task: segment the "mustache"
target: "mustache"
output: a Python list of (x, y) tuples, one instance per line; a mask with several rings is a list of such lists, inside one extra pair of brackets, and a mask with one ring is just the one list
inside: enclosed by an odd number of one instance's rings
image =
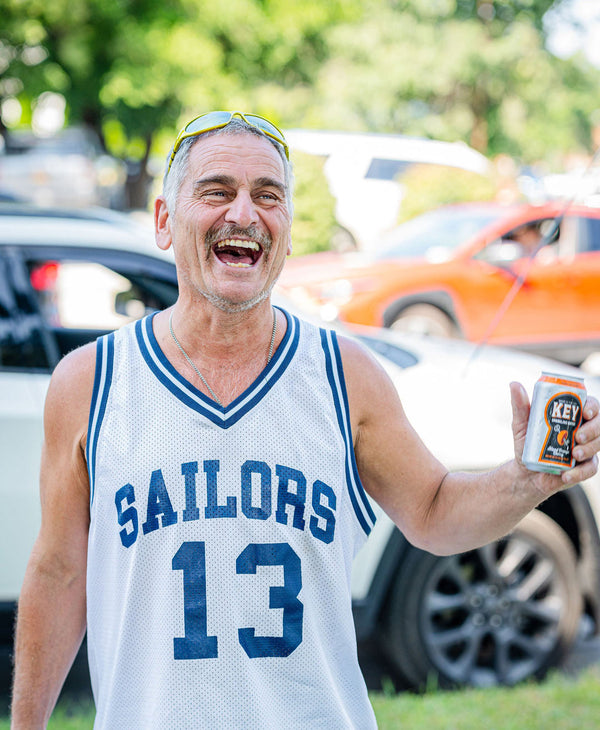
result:
[(219, 241), (235, 237), (246, 238), (257, 242), (261, 247), (266, 255), (268, 254), (272, 246), (272, 237), (267, 233), (259, 230), (255, 223), (247, 227), (243, 227), (232, 223), (227, 223), (219, 226), (210, 228), (207, 232), (205, 238), (205, 244), (207, 255), (215, 244)]

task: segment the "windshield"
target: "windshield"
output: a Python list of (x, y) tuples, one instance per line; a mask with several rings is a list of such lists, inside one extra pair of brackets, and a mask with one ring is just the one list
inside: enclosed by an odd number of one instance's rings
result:
[(437, 209), (417, 217), (397, 227), (382, 240), (382, 247), (375, 255), (377, 259), (416, 257), (424, 257), (440, 260), (449, 258), (453, 251), (487, 225), (503, 216), (505, 211), (496, 207), (480, 207), (452, 208)]

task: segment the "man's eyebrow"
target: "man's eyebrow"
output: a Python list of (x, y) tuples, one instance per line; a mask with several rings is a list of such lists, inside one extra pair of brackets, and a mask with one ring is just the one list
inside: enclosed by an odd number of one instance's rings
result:
[(254, 181), (254, 185), (257, 187), (270, 187), (274, 188), (279, 191), (281, 195), (285, 195), (286, 191), (286, 186), (281, 182), (273, 178), (267, 177), (261, 177)]
[[(195, 191), (207, 185), (218, 184), (231, 187), (235, 187), (236, 181), (234, 177), (227, 175), (214, 175), (201, 178), (195, 181), (193, 186)], [(252, 181), (253, 188), (258, 188), (269, 187), (274, 188), (280, 192), (283, 197), (286, 193), (286, 186), (277, 179), (266, 176)]]
[(209, 176), (199, 179), (194, 182), (194, 189), (200, 188), (208, 184), (220, 184), (228, 186), (233, 186), (235, 182), (234, 178), (230, 176), (226, 175), (215, 175), (213, 176)]

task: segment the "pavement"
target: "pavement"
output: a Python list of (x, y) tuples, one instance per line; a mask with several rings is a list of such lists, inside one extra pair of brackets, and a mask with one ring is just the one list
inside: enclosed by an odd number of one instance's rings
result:
[(596, 665), (600, 666), (600, 636), (578, 640), (573, 648), (564, 661), (560, 669), (570, 676), (575, 676), (589, 667)]

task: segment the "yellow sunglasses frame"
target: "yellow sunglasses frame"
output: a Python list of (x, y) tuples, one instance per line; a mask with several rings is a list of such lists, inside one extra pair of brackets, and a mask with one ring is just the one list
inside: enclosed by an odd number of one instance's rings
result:
[[(192, 137), (199, 136), (208, 132), (225, 127), (236, 117), (240, 119), (250, 126), (258, 129), (283, 147), (287, 160), (289, 160), (289, 148), (282, 131), (272, 122), (264, 117), (256, 114), (245, 114), (239, 111), (213, 111), (199, 115), (190, 121), (179, 133), (175, 141), (170, 157), (167, 169), (167, 175), (170, 170), (171, 166), (176, 154), (184, 140)], [(225, 115), (227, 116), (212, 124), (209, 121), (206, 125), (190, 130), (190, 127), (196, 122), (204, 117), (209, 117), (213, 115)], [(258, 120), (258, 122), (251, 121), (254, 119)], [(270, 130), (275, 130), (275, 133)], [(263, 121), (265, 125), (261, 124)]]

